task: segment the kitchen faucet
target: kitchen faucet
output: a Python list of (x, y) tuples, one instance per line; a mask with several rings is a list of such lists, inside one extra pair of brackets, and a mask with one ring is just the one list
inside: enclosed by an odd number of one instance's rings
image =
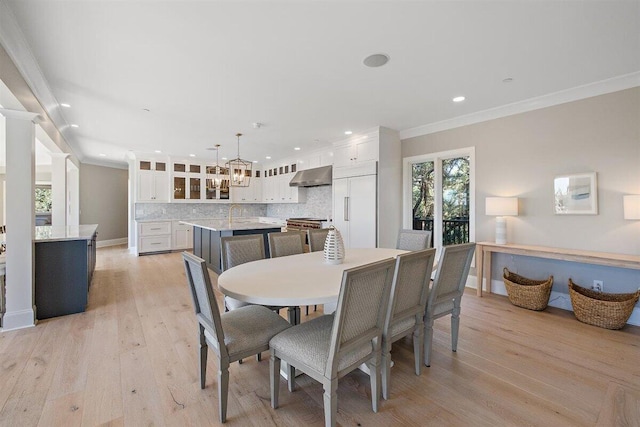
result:
[(232, 216), (234, 208), (239, 208), (240, 210), (240, 215), (241, 217), (243, 213), (243, 209), (242, 205), (236, 204), (231, 204), (229, 207), (229, 214), (228, 212), (229, 219), (229, 223), (231, 224), (233, 220), (233, 216)]

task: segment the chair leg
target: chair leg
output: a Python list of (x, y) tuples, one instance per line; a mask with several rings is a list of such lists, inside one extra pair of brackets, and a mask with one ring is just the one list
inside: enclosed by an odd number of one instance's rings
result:
[(371, 396), (372, 400), (372, 408), (373, 412), (377, 413), (378, 411), (381, 391), (380, 389), (381, 377), (381, 357), (379, 352), (368, 362), (366, 364), (370, 371)]
[(424, 363), (428, 368), (430, 365), (431, 353), (432, 349), (433, 327), (434, 322), (433, 318), (428, 318), (425, 322), (425, 326), (424, 349)]
[(289, 392), (293, 392), (295, 389), (295, 367), (289, 363), (286, 365), (288, 366), (287, 370), (288, 384), (288, 388)]
[[(227, 403), (228, 395), (229, 375), (228, 366), (224, 367), (221, 367), (218, 372), (218, 384), (219, 406), (219, 419), (221, 423), (225, 423), (226, 419)], [(220, 364), (222, 365), (222, 361)]]
[(306, 306), (305, 309), (306, 314), (308, 317), (309, 313), (309, 306)]
[(262, 360), (261, 355), (261, 353), (257, 353), (256, 355), (256, 359), (259, 363)]
[(455, 352), (457, 351), (457, 347), (459, 327), (460, 317), (459, 319), (460, 313), (460, 300), (456, 299), (454, 302), (454, 308), (452, 312), (451, 323), (451, 333), (452, 351)]
[(423, 358), (424, 340), (424, 325), (420, 324), (414, 331), (413, 336), (414, 356), (415, 372), (417, 376), (420, 376), (422, 371)]
[[(206, 370), (208, 351), (208, 347), (204, 336), (204, 332), (201, 332), (200, 337), (200, 354), (199, 361), (200, 367), (200, 385), (201, 389), (205, 389), (206, 377)], [(205, 330), (201, 326), (201, 331)]]
[(280, 374), (281, 360), (275, 356), (272, 351), (270, 358), (270, 378), (271, 400), (271, 404), (272, 408), (277, 409), (279, 405), (279, 396), (280, 378)]
[(338, 382), (337, 377), (333, 379), (325, 379), (325, 382), (323, 384), (324, 392), (323, 397), (324, 403), (325, 425), (327, 427), (336, 427), (337, 409), (337, 394)]
[(381, 370), (382, 370), (381, 376), (382, 384), (382, 397), (387, 401), (389, 397), (390, 387), (390, 374), (391, 362), (390, 349), (391, 345), (386, 343), (383, 347), (382, 354)]

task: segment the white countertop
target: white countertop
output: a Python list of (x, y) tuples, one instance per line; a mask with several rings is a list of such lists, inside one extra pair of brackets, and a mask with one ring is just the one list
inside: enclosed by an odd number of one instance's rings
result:
[(98, 227), (98, 224), (86, 224), (88, 225), (68, 226), (35, 226), (35, 241), (37, 242), (75, 240), (91, 240)]
[(226, 219), (193, 220), (188, 220), (180, 221), (180, 223), (192, 226), (194, 226), (215, 231), (249, 230), (254, 229), (264, 229), (279, 228), (283, 226), (279, 223), (275, 222), (267, 222), (261, 221), (255, 218), (238, 218), (231, 223)]

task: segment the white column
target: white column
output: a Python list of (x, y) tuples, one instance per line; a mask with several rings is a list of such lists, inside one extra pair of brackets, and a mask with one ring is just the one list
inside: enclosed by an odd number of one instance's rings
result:
[(52, 226), (67, 226), (67, 161), (68, 153), (51, 153), (52, 163), (52, 173), (51, 177), (52, 187)]
[(79, 170), (73, 163), (67, 162), (67, 215), (67, 225), (73, 225), (71, 226), (79, 225), (80, 221), (80, 212), (79, 189)]
[(0, 108), (0, 112), (6, 119), (6, 203), (6, 224), (7, 228), (6, 239), (7, 248), (6, 257), (6, 312), (3, 318), (3, 330), (18, 329), (35, 325), (34, 286), (34, 246), (35, 212), (35, 123), (41, 118), (37, 114)]

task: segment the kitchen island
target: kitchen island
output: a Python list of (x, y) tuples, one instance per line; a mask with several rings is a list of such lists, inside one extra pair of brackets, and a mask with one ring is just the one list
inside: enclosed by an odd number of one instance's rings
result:
[(261, 222), (256, 219), (244, 218), (239, 218), (231, 222), (225, 219), (206, 220), (194, 221), (181, 221), (182, 224), (193, 226), (193, 251), (195, 255), (205, 260), (208, 267), (218, 274), (222, 273), (221, 264), (221, 249), (220, 242), (222, 237), (255, 234), (262, 234), (264, 240), (266, 257), (270, 257), (267, 237), (268, 233), (277, 232), (281, 232), (281, 225), (269, 222), (270, 223)]
[(87, 304), (89, 288), (95, 267), (97, 224), (73, 226), (37, 226), (35, 232), (35, 294), (36, 316), (39, 320), (73, 313), (84, 312)]

